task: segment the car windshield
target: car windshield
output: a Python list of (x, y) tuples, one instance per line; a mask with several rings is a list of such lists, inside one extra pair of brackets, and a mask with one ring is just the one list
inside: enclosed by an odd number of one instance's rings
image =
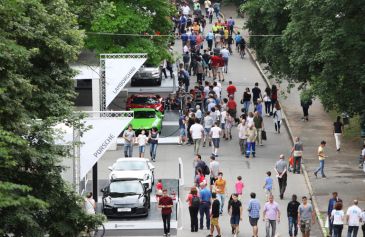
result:
[(112, 182), (110, 185), (110, 193), (136, 193), (138, 194), (143, 193), (143, 188), (140, 182), (134, 180), (132, 181), (120, 181)]
[(154, 118), (155, 116), (155, 112), (153, 111), (134, 111), (134, 118)]
[(155, 99), (157, 98), (149, 97), (134, 97), (131, 102), (131, 103), (136, 104), (157, 104), (158, 102), (159, 101)]
[(113, 168), (113, 170), (123, 171), (126, 170), (147, 170), (148, 168), (146, 161), (118, 161)]

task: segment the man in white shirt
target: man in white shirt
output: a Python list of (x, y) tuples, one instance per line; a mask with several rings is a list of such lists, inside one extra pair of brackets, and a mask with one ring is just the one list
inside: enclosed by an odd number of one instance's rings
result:
[(220, 52), (224, 61), (224, 72), (227, 73), (228, 71), (228, 64), (229, 54), (230, 56), (229, 50), (225, 47), (223, 47)]
[(241, 154), (244, 155), (246, 154), (246, 145), (247, 137), (246, 132), (247, 134), (247, 128), (245, 119), (241, 119), (241, 123), (239, 124), (237, 128), (238, 130), (239, 143), (240, 149)]
[(203, 147), (207, 146), (206, 145), (206, 140), (208, 140), (209, 146), (211, 146), (210, 135), (210, 131), (212, 127), (214, 122), (213, 123), (213, 119), (210, 115), (211, 112), (209, 110), (206, 114), (206, 116), (204, 118), (204, 130), (205, 134), (204, 138)]
[(200, 120), (198, 119), (196, 119), (194, 124), (190, 127), (190, 131), (194, 144), (194, 153), (195, 155), (199, 154), (199, 151), (201, 140), (204, 136), (204, 129), (202, 125), (200, 124)]
[(208, 14), (208, 10), (211, 5), (211, 1), (207, 0), (205, 0), (204, 3), (205, 10), (206, 16), (207, 17), (209, 13)]
[(347, 237), (356, 237), (357, 235), (360, 224), (361, 214), (361, 210), (358, 206), (358, 202), (359, 201), (355, 200), (353, 201), (353, 205), (348, 208), (346, 214), (346, 218), (348, 225), (348, 230)]
[(183, 15), (188, 16), (190, 13), (190, 7), (186, 4), (182, 7), (182, 11)]
[(218, 179), (218, 173), (221, 171), (220, 168), (219, 162), (215, 160), (215, 156), (212, 155), (210, 158), (211, 160), (209, 167), (210, 167), (210, 187), (212, 191), (212, 187), (217, 179)]
[(218, 125), (218, 123), (215, 123), (213, 127), (211, 128), (210, 135), (212, 138), (213, 143), (212, 152), (212, 156), (213, 154), (216, 158), (218, 155), (219, 144), (220, 142), (220, 138), (222, 134), (222, 130)]
[(214, 82), (213, 85), (213, 87), (214, 85), (213, 90), (217, 96), (218, 100), (221, 96), (221, 89), (218, 85), (217, 82)]

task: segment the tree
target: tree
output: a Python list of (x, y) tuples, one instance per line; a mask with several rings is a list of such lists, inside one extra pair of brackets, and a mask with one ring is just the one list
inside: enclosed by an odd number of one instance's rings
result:
[[(329, 1), (298, 0), (276, 1), (251, 0), (243, 6), (249, 12), (250, 17), (247, 26), (254, 33), (269, 33), (283, 34), (275, 44), (275, 39), (254, 39), (252, 44), (258, 55), (259, 61), (268, 63), (270, 70), (275, 76), (279, 76), (289, 81), (302, 83), (303, 87), (309, 87), (313, 94), (320, 98), (326, 109), (334, 109), (340, 112), (346, 111), (351, 114), (358, 113), (365, 113), (365, 105), (363, 93), (365, 85), (365, 37), (363, 32), (365, 7), (362, 0), (351, 1), (347, 0)], [(289, 18), (284, 18), (283, 24), (278, 24), (278, 19), (282, 18), (283, 12), (287, 12)], [(267, 5), (278, 7), (271, 7), (269, 12)], [(278, 31), (267, 29), (275, 29), (279, 25)]]
[(74, 92), (72, 77), (75, 73), (69, 68), (69, 63), (75, 60), (83, 46), (83, 32), (77, 29), (77, 17), (71, 13), (65, 0), (52, 0), (48, 1), (34, 0), (0, 0), (0, 134), (0, 235), (11, 233), (17, 236), (44, 236), (47, 232), (51, 236), (75, 236), (87, 226), (91, 226), (102, 221), (101, 216), (92, 217), (86, 215), (82, 209), (82, 201), (80, 196), (73, 192), (61, 177), (61, 171), (60, 160), (64, 158), (66, 153), (65, 148), (54, 145), (54, 133), (52, 127), (57, 123), (67, 118), (72, 112)]
[[(172, 25), (170, 17), (173, 13), (173, 7), (169, 0), (142, 0), (138, 1), (128, 0), (111, 0), (95, 4), (103, 7), (96, 8), (92, 15), (86, 14), (85, 18), (82, 11), (78, 14), (82, 23), (81, 27), (89, 33), (86, 39), (86, 46), (90, 49), (94, 50), (98, 53), (148, 53), (148, 62), (158, 65), (162, 60), (171, 57), (167, 49), (168, 43), (174, 38), (167, 36), (148, 36), (157, 34), (164, 35), (172, 35)], [(77, 5), (83, 4), (84, 0), (76, 1)], [(97, 34), (101, 32), (111, 34)]]

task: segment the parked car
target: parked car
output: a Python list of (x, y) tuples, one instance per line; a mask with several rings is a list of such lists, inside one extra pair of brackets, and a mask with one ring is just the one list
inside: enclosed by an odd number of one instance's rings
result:
[(150, 191), (152, 190), (152, 186), (154, 183), (154, 171), (155, 167), (152, 164), (148, 159), (142, 158), (136, 157), (138, 158), (119, 158), (113, 165), (107, 168), (112, 172), (109, 175), (109, 180), (112, 181), (116, 179), (131, 178), (139, 179), (148, 189)]
[(126, 108), (128, 110), (135, 108), (151, 108), (159, 111), (164, 114), (165, 106), (164, 108), (165, 102), (162, 97), (158, 95), (148, 94), (136, 94), (131, 96), (127, 99), (127, 103)]
[(137, 108), (131, 110), (134, 111), (134, 117), (130, 124), (132, 125), (133, 129), (134, 130), (135, 130), (137, 134), (143, 129), (147, 130), (151, 130), (154, 126), (155, 127), (157, 128), (159, 132), (161, 132), (162, 126), (162, 121), (164, 116), (161, 112), (154, 109), (144, 108)]
[(141, 67), (134, 75), (131, 80), (131, 86), (147, 86), (152, 84), (153, 85), (159, 86), (161, 85), (162, 77), (162, 73), (161, 69), (159, 65), (144, 64)]
[(150, 207), (150, 193), (140, 180), (136, 179), (132, 179), (116, 179), (111, 181), (109, 185), (101, 190), (103, 194), (102, 199), (102, 212), (108, 217), (129, 217), (148, 216), (148, 212)]

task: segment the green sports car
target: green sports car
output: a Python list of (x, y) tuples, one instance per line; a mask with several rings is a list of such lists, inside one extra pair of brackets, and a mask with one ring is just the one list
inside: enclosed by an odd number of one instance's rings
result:
[(161, 131), (162, 126), (162, 122), (164, 115), (159, 111), (154, 109), (146, 108), (133, 108), (135, 109), (131, 109), (131, 111), (134, 111), (134, 117), (130, 124), (132, 125), (133, 129), (134, 130), (138, 133), (143, 129), (147, 130), (151, 130), (154, 126), (155, 127), (157, 128), (160, 133)]

